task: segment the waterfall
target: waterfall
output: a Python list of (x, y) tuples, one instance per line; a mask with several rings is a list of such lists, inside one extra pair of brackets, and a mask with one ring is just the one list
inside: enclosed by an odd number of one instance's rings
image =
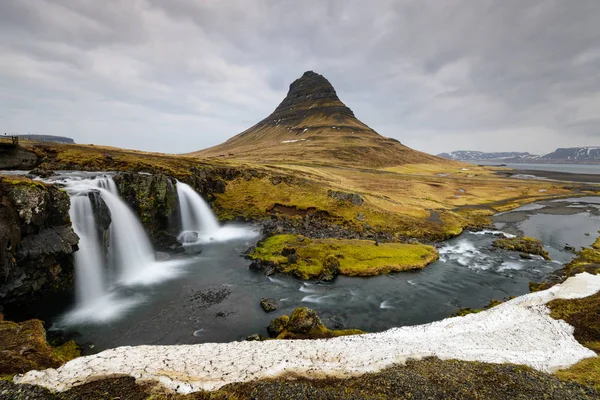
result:
[(112, 193), (107, 189), (99, 188), (102, 198), (110, 210), (112, 218), (112, 221), (109, 229), (110, 233), (109, 260), (118, 273), (118, 280), (130, 281), (143, 272), (143, 269), (155, 261), (155, 254), (151, 244), (141, 224), (135, 215), (123, 201), (116, 195)]
[(191, 187), (184, 183), (177, 181), (176, 187), (179, 201), (179, 206), (181, 217), (182, 231), (179, 236), (179, 240), (185, 245), (194, 245), (207, 242), (219, 242), (231, 240), (252, 238), (258, 236), (259, 232), (244, 226), (239, 226), (229, 225), (221, 226), (211, 208), (201, 196)]
[[(182, 233), (179, 238), (185, 243), (197, 241), (199, 237), (206, 238), (216, 234), (221, 228), (217, 219), (209, 206), (198, 193), (188, 185), (178, 181), (176, 187), (179, 201), (179, 205), (181, 217)], [(189, 235), (194, 232), (197, 235)]]
[(96, 229), (96, 224), (92, 207), (90, 200), (87, 195), (79, 195), (71, 196), (71, 201), (70, 216), (73, 223), (73, 227), (80, 239), (79, 244), (79, 249), (75, 254), (75, 261), (77, 270), (75, 274), (76, 286), (76, 293), (77, 301), (84, 306), (88, 306), (96, 300), (104, 295), (106, 291), (105, 276), (102, 263), (103, 259), (102, 255), (102, 251)]

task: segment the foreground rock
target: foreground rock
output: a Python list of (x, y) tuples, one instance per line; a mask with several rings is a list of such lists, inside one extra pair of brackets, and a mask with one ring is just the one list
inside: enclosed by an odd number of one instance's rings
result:
[(594, 399), (600, 397), (600, 392), (592, 388), (560, 380), (553, 376), (522, 366), (448, 360), (444, 361), (437, 358), (427, 358), (423, 360), (410, 360), (404, 365), (397, 365), (375, 373), (368, 373), (356, 378), (346, 379), (300, 379), (289, 380), (281, 378), (229, 384), (214, 392), (199, 391), (191, 395), (180, 395), (167, 392), (154, 382), (137, 383), (133, 377), (125, 377), (104, 379), (85, 384), (61, 393), (53, 393), (39, 386), (21, 385), (0, 381), (0, 395), (7, 400), (20, 400), (26, 398), (50, 400), (123, 398), (123, 394), (127, 393), (127, 399), (211, 400), (274, 399), (343, 399), (347, 400), (414, 399), (471, 399), (490, 400), (523, 399), (573, 400)]
[(314, 310), (304, 307), (295, 309), (290, 316), (284, 315), (271, 321), (267, 329), (271, 337), (278, 339), (316, 339), (329, 338), (352, 335), (364, 334), (364, 332), (356, 329), (340, 330), (330, 330), (324, 325)]
[(33, 301), (52, 293), (69, 292), (73, 289), (73, 274), (74, 264), (72, 255), (76, 251), (79, 238), (72, 229), (69, 214), (70, 203), (68, 195), (62, 190), (21, 177), (0, 177), (0, 305), (14, 304)]
[(547, 260), (551, 260), (547, 251), (543, 247), (543, 245), (541, 241), (537, 239), (528, 237), (516, 237), (512, 238), (504, 238), (498, 239), (493, 242), (494, 247), (510, 251), (514, 251), (526, 254), (538, 255), (542, 257)]
[(276, 235), (261, 241), (249, 256), (254, 262), (251, 269), (262, 269), (269, 275), (276, 272), (290, 274), (302, 279), (314, 279), (324, 281), (331, 281), (339, 274), (351, 276), (370, 276), (423, 268), (438, 259), (438, 254), (434, 247), (421, 244), (381, 243), (365, 240), (331, 239), (311, 239), (298, 235)]
[(56, 348), (52, 348), (46, 341), (46, 333), (42, 322), (38, 320), (30, 320), (20, 323), (2, 320), (4, 319), (0, 313), (0, 376), (12, 375), (26, 372), (35, 369), (56, 368), (79, 355), (79, 349), (73, 341), (68, 342), (60, 347)]
[(152, 346), (122, 347), (75, 359), (56, 370), (33, 371), (15, 378), (15, 382), (36, 384), (60, 391), (98, 379), (104, 376), (127, 375), (143, 380), (156, 380), (167, 389), (183, 393), (218, 389), (228, 384), (290, 375), (296, 377), (323, 377), (344, 378), (353, 377), (369, 372), (377, 372), (411, 358), (434, 356), (444, 359), (522, 364), (543, 372), (566, 368), (586, 358), (597, 356), (594, 352), (584, 347), (575, 340), (572, 327), (564, 322), (551, 318), (544, 304), (558, 298), (576, 299), (588, 296), (600, 291), (600, 276), (583, 273), (546, 291), (533, 293), (513, 299), (486, 311), (461, 317), (448, 319), (420, 326), (396, 328), (380, 333), (340, 337), (326, 340), (281, 341), (257, 341), (179, 346)]

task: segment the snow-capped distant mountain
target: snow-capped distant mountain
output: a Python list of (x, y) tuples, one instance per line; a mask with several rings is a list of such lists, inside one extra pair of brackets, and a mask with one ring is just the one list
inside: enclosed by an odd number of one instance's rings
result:
[(449, 153), (442, 153), (437, 155), (440, 157), (453, 160), (466, 161), (492, 161), (499, 160), (503, 161), (520, 162), (531, 161), (540, 157), (526, 152), (490, 152), (492, 153), (477, 151), (468, 151), (462, 150), (460, 151), (456, 151)]
[(600, 163), (600, 146), (596, 147), (586, 147), (560, 148), (551, 153), (541, 156), (531, 154), (527, 152), (496, 152), (464, 151), (464, 150), (438, 154), (438, 156), (448, 159), (462, 161), (496, 161), (506, 163), (584, 163)]
[(545, 155), (540, 158), (540, 161), (549, 162), (576, 163), (593, 163), (600, 162), (600, 147), (576, 147), (574, 148), (560, 148), (551, 153)]

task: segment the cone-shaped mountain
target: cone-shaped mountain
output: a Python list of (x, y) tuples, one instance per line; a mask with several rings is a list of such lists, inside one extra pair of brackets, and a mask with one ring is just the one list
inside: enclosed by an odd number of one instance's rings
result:
[(356, 118), (353, 112), (339, 99), (335, 90), (326, 78), (311, 71), (307, 71), (291, 84), (287, 95), (272, 114), (255, 125), (220, 145), (193, 153), (202, 157), (219, 157), (257, 162), (312, 162), (370, 167), (385, 167), (413, 163), (444, 163), (445, 161), (437, 157), (410, 149), (394, 139), (383, 137)]

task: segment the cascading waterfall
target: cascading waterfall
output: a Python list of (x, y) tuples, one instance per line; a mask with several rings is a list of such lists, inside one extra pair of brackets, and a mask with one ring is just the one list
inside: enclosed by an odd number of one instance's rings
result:
[(199, 194), (187, 184), (177, 181), (176, 186), (181, 217), (182, 232), (179, 239), (184, 243), (191, 243), (204, 240), (216, 234), (221, 228), (217, 219), (209, 206)]
[[(80, 238), (79, 249), (75, 254), (76, 308), (65, 316), (64, 322), (69, 323), (92, 322), (104, 322), (118, 317), (125, 311), (139, 302), (140, 298), (131, 298), (117, 297), (114, 291), (121, 284), (146, 284), (164, 280), (177, 275), (174, 262), (156, 262), (153, 248), (141, 224), (135, 215), (118, 195), (118, 189), (112, 177), (98, 177), (93, 179), (68, 178), (59, 182), (65, 184), (71, 199), (70, 215), (76, 232)], [(98, 228), (94, 210), (89, 194), (93, 191), (97, 192), (110, 211), (111, 221), (108, 230), (109, 241), (108, 250), (104, 248), (98, 234)]]
[(177, 181), (177, 191), (181, 216), (182, 231), (179, 236), (179, 240), (185, 245), (194, 245), (207, 242), (215, 242), (256, 237), (260, 232), (244, 226), (237, 226), (229, 225), (221, 226), (211, 208), (201, 196), (191, 187), (184, 183)]
[(143, 273), (143, 270), (155, 261), (155, 254), (150, 242), (141, 224), (135, 215), (123, 201), (116, 195), (105, 189), (99, 189), (102, 198), (111, 212), (112, 220), (109, 231), (110, 238), (109, 253), (109, 260), (118, 273), (118, 280), (131, 281)]

